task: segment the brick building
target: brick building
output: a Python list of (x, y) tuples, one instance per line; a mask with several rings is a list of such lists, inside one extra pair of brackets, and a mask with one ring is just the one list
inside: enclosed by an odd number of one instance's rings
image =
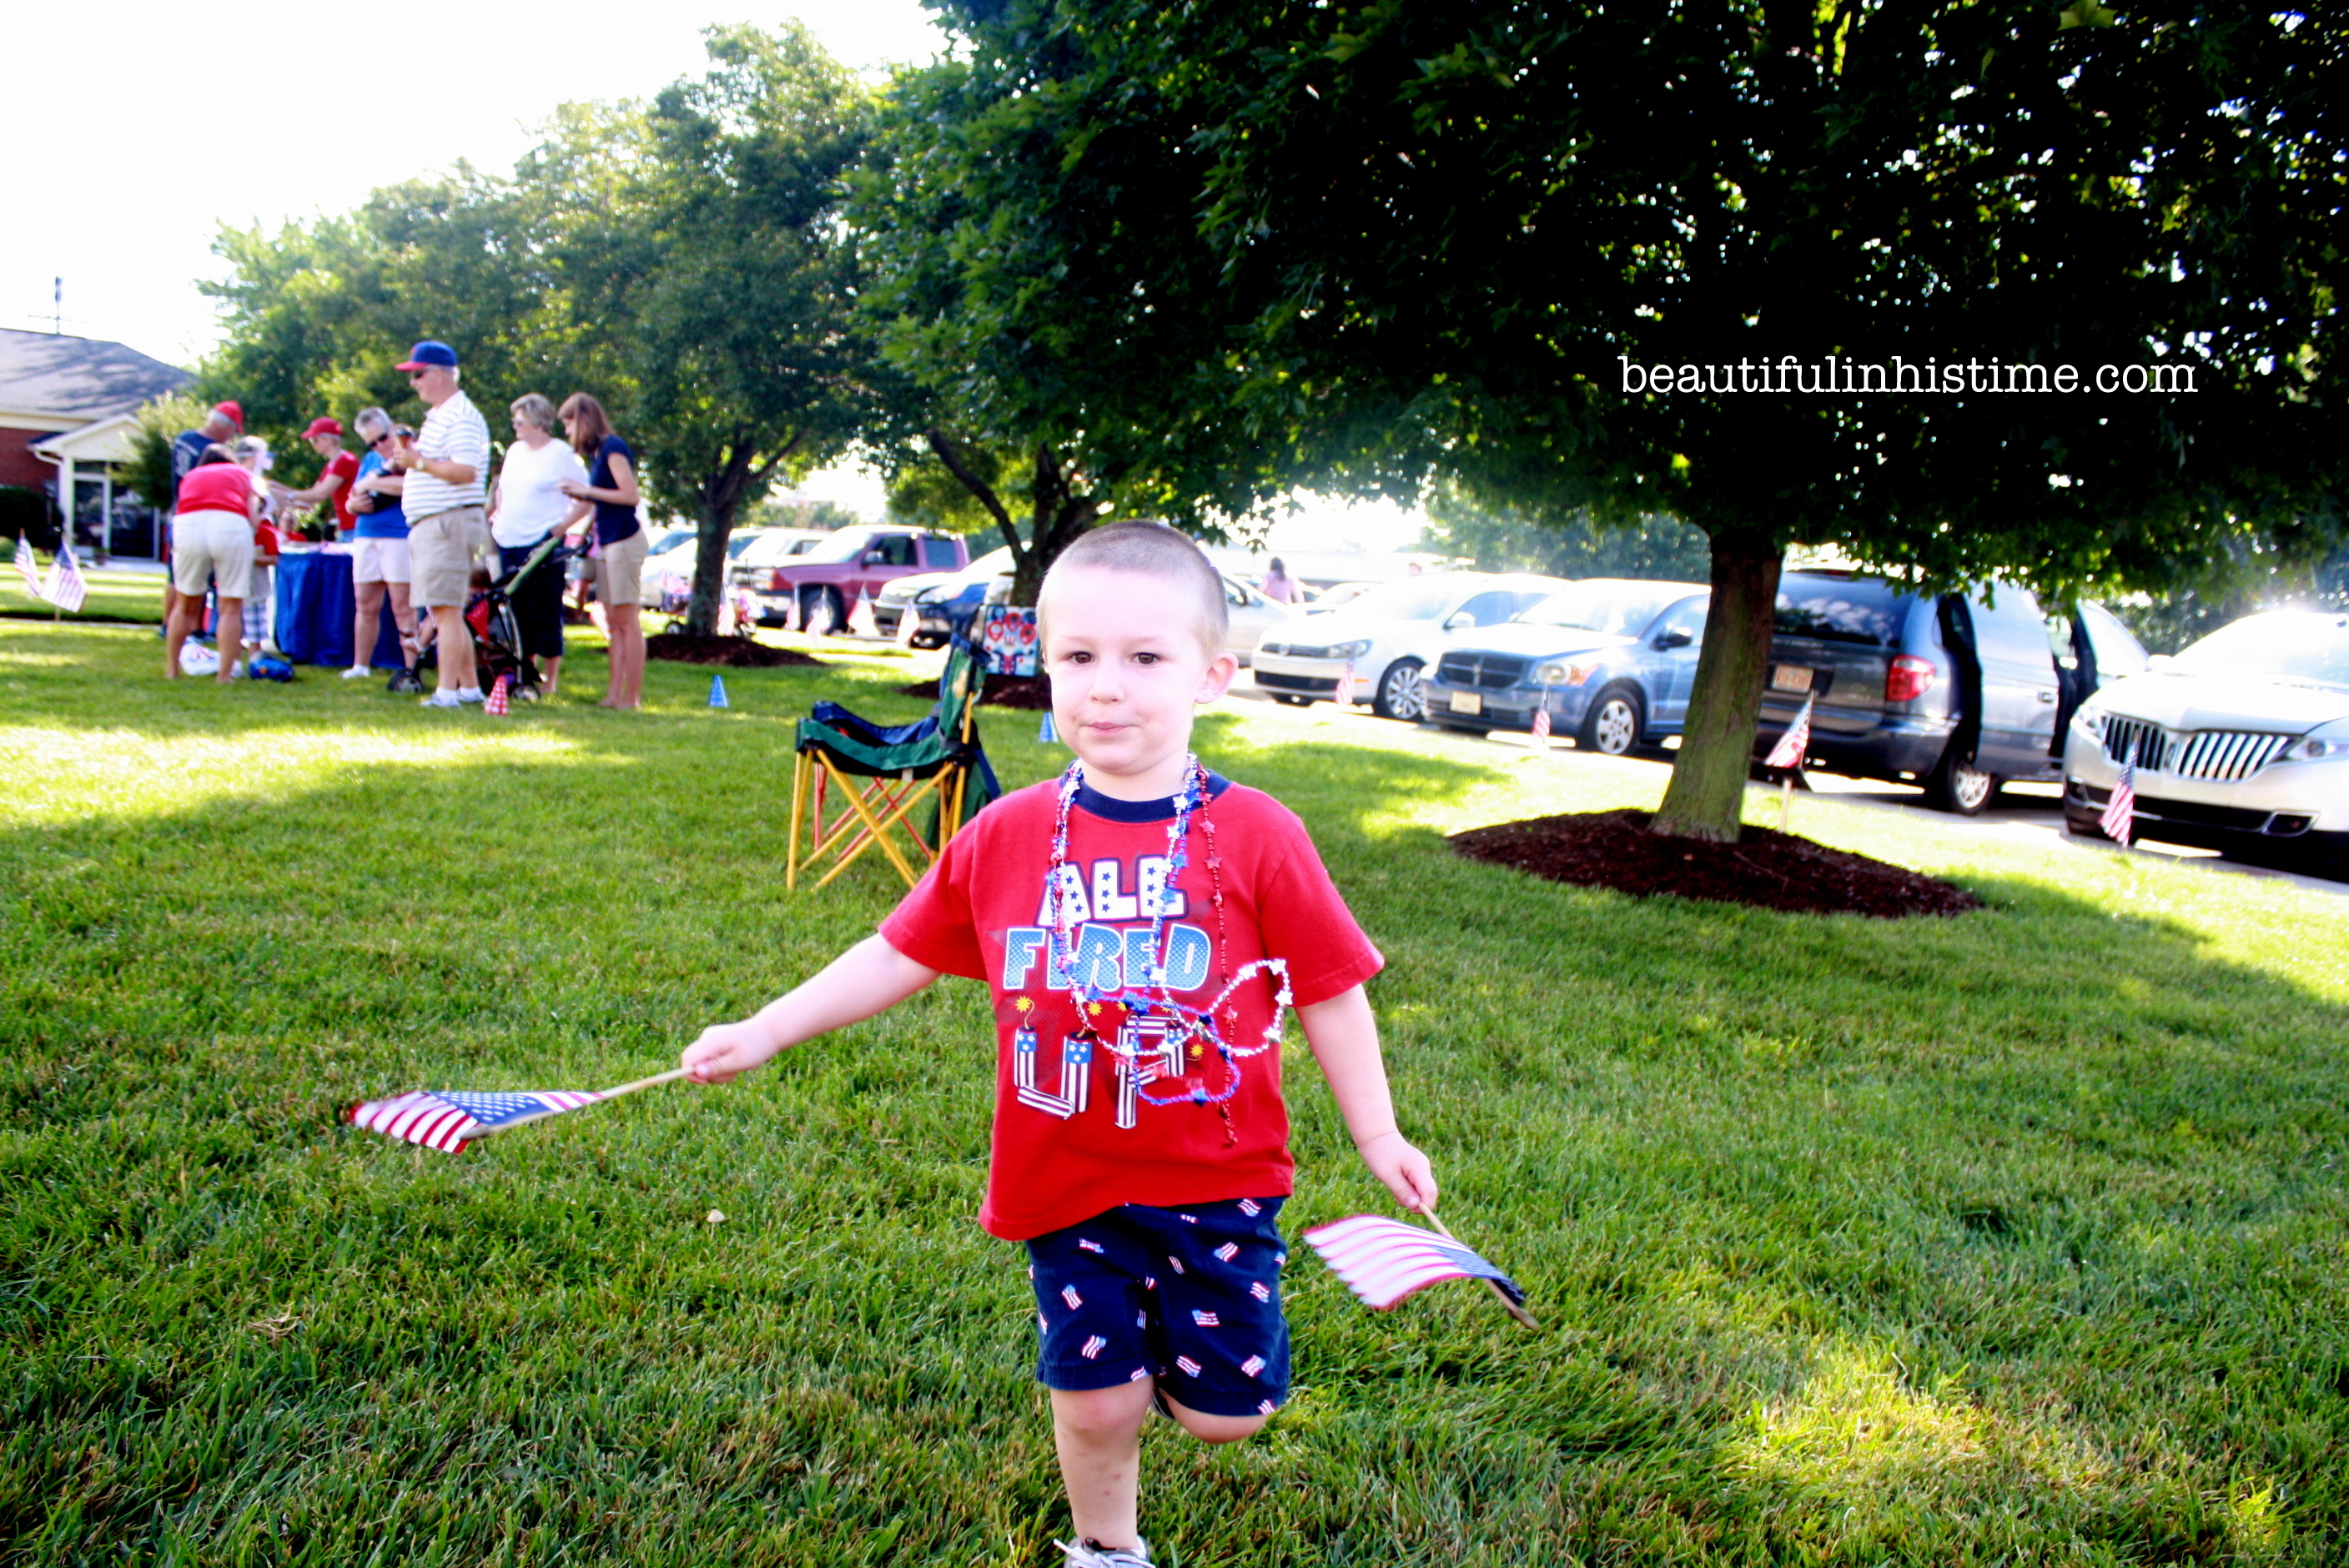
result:
[(191, 375), (115, 342), (0, 328), (0, 485), (21, 487), (47, 496), (52, 524), (58, 519), (60, 497), (73, 513), (78, 542), (118, 554), (151, 557), (155, 544), (154, 513), (135, 492), (115, 490), (113, 464), (129, 457), (133, 412), (148, 400), (188, 385)]

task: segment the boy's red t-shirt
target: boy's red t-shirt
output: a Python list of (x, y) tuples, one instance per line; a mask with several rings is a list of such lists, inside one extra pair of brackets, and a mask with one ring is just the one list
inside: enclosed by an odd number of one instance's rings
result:
[[(1128, 1202), (1163, 1206), (1289, 1193), (1293, 1181), (1278, 1047), (1238, 1059), (1239, 1088), (1224, 1104), (1148, 1104), (1143, 1096), (1180, 1096), (1188, 1081), (1220, 1095), (1229, 1072), (1211, 1049), (1174, 1066), (1159, 1042), (1164, 1026), (1108, 1006), (1092, 1023), (1102, 1037), (1140, 1050), (1164, 1077), (1132, 1087), (1116, 1051), (1083, 1040), (1067, 978), (1052, 964), (1045, 890), (1061, 783), (1051, 779), (999, 799), (951, 839), (937, 863), (880, 927), (885, 941), (919, 965), (988, 982), (997, 1026), (999, 1067), (989, 1180), (979, 1223), (1007, 1240), (1030, 1239)], [(1170, 991), (1189, 1007), (1206, 1007), (1247, 963), (1269, 955), (1287, 959), (1294, 1005), (1307, 1006), (1340, 995), (1374, 975), (1384, 962), (1345, 907), (1299, 818), (1265, 793), (1213, 779), (1210, 801), (1189, 823), (1186, 866), (1169, 887), (1165, 869), (1173, 801), (1124, 802), (1083, 789), (1071, 813), (1065, 876), (1077, 905), (1070, 965), (1093, 989), (1143, 988), (1153, 917), (1165, 912), (1161, 950)], [(1225, 1041), (1242, 1051), (1257, 1046), (1273, 1017), (1278, 979), (1259, 972), (1242, 980), (1216, 1016)], [(1213, 821), (1224, 909), (1216, 910), (1204, 819)]]

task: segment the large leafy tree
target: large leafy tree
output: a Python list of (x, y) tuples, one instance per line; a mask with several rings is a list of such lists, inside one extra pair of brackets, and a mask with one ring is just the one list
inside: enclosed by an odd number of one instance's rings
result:
[(777, 476), (796, 477), (843, 451), (856, 432), (866, 398), (857, 376), (868, 350), (853, 330), (857, 257), (839, 211), (843, 176), (862, 156), (872, 108), (864, 88), (794, 22), (772, 36), (744, 26), (713, 29), (708, 44), (716, 68), (666, 88), (642, 115), (640, 139), (563, 138), (519, 169), (517, 182), (571, 192), (555, 252), (572, 299), (569, 331), (596, 340), (628, 397), (626, 408), (647, 449), (650, 490), (657, 500), (698, 521), (699, 535), (688, 628), (707, 633), (716, 623), (729, 536), (743, 509), (761, 500)]
[[(1113, 118), (1071, 131), (1091, 99), (1099, 62), (1064, 38), (999, 13), (984, 21), (965, 15), (965, 46), (934, 67), (902, 74), (890, 92), (874, 159), (857, 177), (850, 211), (864, 237), (864, 312), (883, 352), (871, 434), (908, 505), (989, 525), (1015, 554), (1015, 594), (1029, 598), (1057, 552), (1107, 512), (1159, 517), (1214, 537), (1231, 521), (1258, 509), (1306, 469), (1291, 430), (1247, 421), (1234, 406), (1239, 369), (1218, 350), (1233, 319), (1211, 251), (1185, 217), (1196, 201), (1199, 169), (1154, 164), (1154, 145), (1124, 147), (1096, 160), (1071, 155), (1065, 136), (1113, 146), (1133, 129)], [(1135, 253), (1156, 245), (1170, 248), (1145, 272)]]
[[(1268, 436), (1343, 452), (1365, 418), (1389, 419), (1389, 449), (1557, 514), (1683, 516), (1708, 534), (1715, 607), (1660, 830), (1734, 835), (1783, 550), (1798, 540), (1944, 581), (2006, 571), (2056, 593), (2172, 581), (2253, 533), (2289, 552), (2337, 530), (2343, 438), (2333, 276), (2343, 235), (2340, 34), (2313, 16), (2160, 0), (2125, 14), (2017, 0), (1640, 0), (1537, 6), (1490, 0), (1436, 6), (1196, 0), (1185, 7), (994, 0), (957, 13), (978, 45), (1059, 57), (1054, 90), (1025, 97), (1025, 165), (1036, 191), (1143, 191), (1163, 232), (1118, 257), (1132, 297), (1196, 294), (1204, 245), (1226, 313), (1157, 347), (1173, 385), (1204, 355), (1231, 368), (1237, 410)], [(2193, 392), (2005, 391), (2008, 365), (2095, 376), (2104, 366), (2192, 381)], [(1930, 369), (1933, 391), (1844, 390), (1848, 365)], [(1019, 231), (1051, 210), (999, 178), (992, 222)]]
[(842, 174), (859, 159), (871, 107), (864, 89), (794, 25), (773, 36), (741, 27), (712, 30), (710, 70), (640, 104), (566, 106), (510, 178), (468, 170), (379, 191), (357, 212), (274, 233), (226, 232), (218, 245), (233, 270), (218, 293), (228, 315), (228, 342), (204, 371), (207, 390), (241, 397), (254, 423), (296, 430), (315, 413), (376, 402), (400, 412), (408, 391), (392, 366), (417, 337), (440, 336), (460, 347), (467, 387), (489, 412), (523, 392), (595, 391), (638, 449), (646, 487), (657, 504), (696, 519), (701, 537), (688, 626), (715, 627), (728, 535), (778, 476), (795, 476), (837, 454), (853, 436), (863, 399), (854, 374), (864, 352), (851, 330), (855, 254), (838, 214)]

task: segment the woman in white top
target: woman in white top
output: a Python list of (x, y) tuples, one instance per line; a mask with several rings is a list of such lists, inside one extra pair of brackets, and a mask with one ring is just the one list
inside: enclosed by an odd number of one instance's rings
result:
[[(584, 484), (588, 477), (582, 460), (568, 442), (555, 438), (556, 413), (550, 400), (533, 392), (513, 401), (510, 409), (516, 440), (505, 452), (491, 498), (491, 531), (500, 552), (500, 576), (506, 576), (522, 565), (550, 533), (586, 516), (592, 508), (565, 495), (561, 488), (565, 480)], [(510, 593), (523, 655), (534, 658), (541, 674), (541, 691), (554, 693), (564, 650), (561, 599), (564, 583), (563, 571), (552, 560), (543, 562)]]

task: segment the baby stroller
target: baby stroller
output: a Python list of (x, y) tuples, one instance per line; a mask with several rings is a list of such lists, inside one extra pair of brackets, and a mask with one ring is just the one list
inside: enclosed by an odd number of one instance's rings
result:
[(489, 690), (501, 676), (507, 678), (512, 699), (534, 702), (540, 696), (538, 671), (524, 655), (510, 596), (529, 575), (539, 570), (561, 571), (572, 552), (563, 548), (563, 535), (552, 532), (512, 573), (470, 596), (463, 618), (476, 643), (476, 661), (481, 686)]

